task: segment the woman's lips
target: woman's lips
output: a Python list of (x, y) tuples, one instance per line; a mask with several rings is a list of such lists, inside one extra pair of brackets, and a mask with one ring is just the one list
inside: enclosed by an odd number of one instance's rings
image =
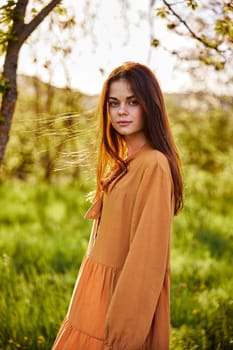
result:
[(117, 122), (118, 125), (123, 126), (127, 126), (132, 123), (130, 122), (132, 121), (121, 121)]

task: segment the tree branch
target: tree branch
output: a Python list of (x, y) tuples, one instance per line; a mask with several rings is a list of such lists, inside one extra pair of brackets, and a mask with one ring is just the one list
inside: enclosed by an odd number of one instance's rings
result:
[(24, 25), (24, 30), (20, 33), (19, 42), (21, 46), (24, 42), (35, 29), (43, 20), (52, 10), (61, 0), (52, 0), (49, 4), (42, 9), (29, 23)]
[(194, 39), (195, 39), (201, 43), (206, 47), (213, 49), (217, 52), (221, 54), (221, 50), (219, 50), (218, 45), (214, 45), (196, 34), (187, 23), (184, 19), (182, 19), (180, 15), (173, 9), (172, 4), (169, 4), (166, 0), (162, 0), (163, 2), (169, 10), (179, 21), (179, 22), (183, 24)]

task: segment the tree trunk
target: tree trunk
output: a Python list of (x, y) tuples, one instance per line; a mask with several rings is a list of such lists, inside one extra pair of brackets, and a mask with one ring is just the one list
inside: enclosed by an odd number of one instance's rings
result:
[(19, 52), (21, 47), (30, 34), (32, 33), (48, 14), (61, 0), (51, 0), (48, 5), (44, 7), (30, 23), (26, 24), (24, 22), (25, 14), (28, 0), (18, 0), (13, 12), (13, 16), (12, 37), (8, 37), (8, 42), (4, 66), (3, 69), (3, 77), (7, 84), (6, 88), (3, 94), (0, 113), (0, 166), (2, 164), (7, 143), (9, 139), (10, 129), (15, 108), (17, 99), (17, 69)]
[(17, 99), (17, 88), (16, 77), (19, 48), (13, 45), (9, 45), (8, 48), (5, 60), (3, 75), (7, 80), (10, 86), (3, 95), (2, 100), (1, 109), (0, 116), (1, 114), (0, 127), (0, 164), (1, 166), (4, 156), (5, 150), (9, 137), (10, 129), (13, 116)]

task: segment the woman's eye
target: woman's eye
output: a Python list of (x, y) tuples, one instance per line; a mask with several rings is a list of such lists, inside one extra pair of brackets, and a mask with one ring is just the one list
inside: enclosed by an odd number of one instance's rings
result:
[(110, 107), (114, 107), (118, 106), (119, 103), (116, 101), (110, 101), (108, 102)]
[(138, 105), (138, 101), (136, 100), (130, 100), (129, 103), (131, 105)]

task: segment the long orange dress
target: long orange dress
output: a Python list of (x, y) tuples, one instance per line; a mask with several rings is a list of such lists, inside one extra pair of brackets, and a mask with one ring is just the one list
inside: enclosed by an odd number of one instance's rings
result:
[(112, 181), (103, 197), (103, 201), (99, 200), (89, 210), (86, 217), (95, 218), (88, 249), (81, 266), (68, 311), (59, 331), (52, 350), (169, 350), (170, 304), (170, 240), (174, 208), (173, 184), (169, 164), (166, 157), (160, 152), (146, 145), (128, 159), (128, 172)]

